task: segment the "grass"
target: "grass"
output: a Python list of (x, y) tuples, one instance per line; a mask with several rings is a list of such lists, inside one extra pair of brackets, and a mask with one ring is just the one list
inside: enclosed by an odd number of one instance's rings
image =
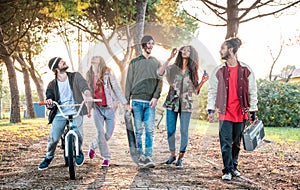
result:
[(47, 119), (39, 118), (35, 119), (23, 119), (21, 123), (14, 123), (14, 124), (9, 122), (9, 119), (4, 119), (0, 120), (0, 137), (6, 137), (10, 135), (13, 135), (13, 137), (22, 139), (23, 138), (29, 138), (33, 140), (35, 140), (39, 138), (48, 134), (50, 127), (46, 127), (47, 121)]
[[(46, 125), (48, 120), (44, 118), (37, 118), (35, 119), (22, 119), (22, 123), (13, 124), (9, 123), (9, 119), (4, 119), (0, 120), (0, 136), (11, 134), (19, 138), (29, 137), (32, 139), (37, 139), (38, 137), (45, 136), (49, 133), (50, 127)], [(274, 142), (282, 144), (288, 143), (289, 144), (300, 143), (300, 128), (277, 128), (265, 127), (265, 138)], [(219, 129), (218, 123), (209, 123), (205, 121), (193, 119), (190, 122), (190, 128), (191, 132), (197, 135), (218, 135), (218, 127)]]
[[(265, 139), (281, 144), (286, 144), (284, 143), (292, 144), (299, 143), (300, 145), (300, 128), (280, 128), (268, 127), (264, 127), (265, 135)], [(218, 123), (209, 123), (205, 121), (198, 120), (192, 119), (190, 123), (190, 129), (191, 129), (193, 133), (195, 133), (199, 135), (218, 135), (218, 127), (219, 129)]]
[(265, 138), (272, 141), (283, 144), (286, 143), (300, 143), (300, 128), (280, 128), (266, 127), (264, 128), (265, 132)]

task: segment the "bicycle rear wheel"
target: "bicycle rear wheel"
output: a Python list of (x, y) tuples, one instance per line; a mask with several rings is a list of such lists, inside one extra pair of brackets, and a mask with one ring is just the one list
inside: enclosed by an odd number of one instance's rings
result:
[(75, 150), (74, 137), (71, 133), (68, 137), (68, 163), (70, 179), (74, 180), (75, 178), (75, 158), (76, 154)]

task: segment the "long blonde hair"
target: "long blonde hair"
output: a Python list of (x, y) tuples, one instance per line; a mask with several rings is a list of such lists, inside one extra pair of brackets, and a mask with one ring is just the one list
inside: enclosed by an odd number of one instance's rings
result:
[(106, 66), (105, 59), (104, 61), (103, 57), (99, 56), (93, 56), (91, 60), (92, 62), (94, 58), (95, 59), (99, 59), (99, 61), (96, 66), (96, 73), (94, 73), (92, 64), (86, 75), (87, 80), (89, 84), (93, 84), (93, 76), (95, 75), (97, 78), (97, 83), (101, 82), (100, 83), (100, 84), (104, 82), (103, 81), (104, 75), (106, 71), (109, 68)]

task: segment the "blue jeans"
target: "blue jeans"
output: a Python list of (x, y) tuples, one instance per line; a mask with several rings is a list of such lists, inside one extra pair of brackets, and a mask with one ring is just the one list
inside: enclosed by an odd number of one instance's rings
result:
[(192, 113), (190, 112), (176, 112), (167, 109), (166, 117), (167, 129), (167, 133), (169, 148), (170, 151), (175, 151), (176, 149), (175, 145), (176, 137), (176, 126), (178, 115), (180, 116), (180, 150), (179, 148), (180, 153), (185, 153), (188, 143), (188, 133), (190, 120)]
[[(46, 158), (51, 159), (53, 158), (55, 153), (56, 147), (64, 131), (67, 120), (67, 119), (62, 116), (55, 116), (50, 130), (50, 135), (48, 141), (47, 149)], [(81, 116), (79, 116), (73, 120), (73, 124), (76, 126), (78, 126), (73, 130), (76, 132), (78, 136), (79, 150), (82, 151), (81, 146), (82, 146), (83, 138), (83, 127), (82, 129), (83, 117)]]
[[(134, 123), (136, 140), (138, 151), (137, 149), (139, 156), (143, 155), (146, 157), (152, 157), (153, 137), (154, 133), (155, 117), (155, 108), (151, 108), (149, 104), (149, 102), (142, 102), (133, 100), (132, 103), (132, 107), (134, 119)], [(143, 149), (142, 137), (144, 132), (145, 130), (145, 152)]]
[(232, 170), (237, 168), (238, 162), (238, 158), (240, 150), (240, 147), (242, 135), (243, 129), (244, 131), (245, 122), (234, 122), (222, 120), (220, 120), (219, 123), (219, 135), (221, 150), (223, 162), (224, 169), (222, 170), (223, 174), (232, 172)]
[(99, 150), (101, 155), (105, 160), (109, 160), (111, 159), (111, 155), (107, 141), (112, 137), (113, 132), (115, 128), (115, 110), (112, 108), (108, 107), (104, 107), (96, 105), (95, 104), (94, 112), (93, 110), (94, 121), (97, 130), (96, 141), (98, 142), (92, 142), (91, 148), (94, 149), (99, 146)]

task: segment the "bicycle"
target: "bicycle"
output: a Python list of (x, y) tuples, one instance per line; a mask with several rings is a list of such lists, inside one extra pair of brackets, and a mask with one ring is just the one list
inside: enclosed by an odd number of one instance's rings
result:
[[(78, 104), (68, 104), (60, 105), (57, 101), (53, 101), (54, 106), (56, 106), (63, 117), (67, 119), (65, 130), (61, 137), (61, 147), (64, 151), (64, 156), (65, 166), (67, 166), (69, 170), (69, 173), (70, 179), (74, 180), (76, 175), (75, 166), (76, 166), (75, 161), (76, 156), (79, 156), (79, 152), (78, 137), (77, 133), (73, 130), (78, 127), (73, 123), (73, 119), (77, 118), (79, 116), (84, 104), (84, 100), (82, 103)], [(61, 107), (79, 107), (76, 114), (74, 115), (65, 115), (62, 110)], [(92, 102), (101, 102), (101, 99), (93, 99)], [(39, 105), (45, 105), (48, 103), (44, 102), (39, 102)]]

